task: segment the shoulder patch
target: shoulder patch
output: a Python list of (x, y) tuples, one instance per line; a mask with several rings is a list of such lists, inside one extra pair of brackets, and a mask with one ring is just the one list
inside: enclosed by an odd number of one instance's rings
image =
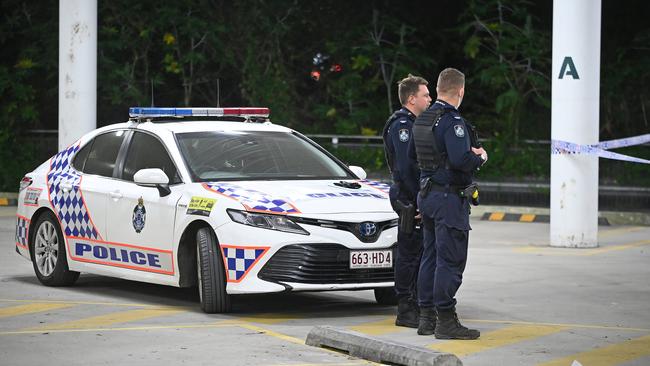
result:
[(400, 129), (399, 132), (399, 138), (401, 142), (406, 142), (408, 141), (410, 136), (409, 131), (408, 129)]
[(455, 125), (454, 127), (454, 131), (456, 135), (456, 136), (461, 138), (465, 136), (465, 132), (463, 126), (461, 125)]

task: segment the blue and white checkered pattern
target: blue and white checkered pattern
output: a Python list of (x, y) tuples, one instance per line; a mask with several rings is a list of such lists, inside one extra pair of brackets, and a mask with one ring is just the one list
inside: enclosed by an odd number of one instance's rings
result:
[(360, 180), (359, 183), (367, 185), (382, 191), (383, 192), (387, 194), (388, 194), (390, 189), (390, 185), (385, 183), (374, 181), (372, 181), (364, 179), (365, 180)]
[(263, 248), (230, 247), (223, 247), (223, 253), (227, 267), (227, 275), (228, 281), (235, 282), (239, 282), (259, 257), (265, 253), (267, 249)]
[(243, 204), (246, 208), (250, 210), (271, 212), (272, 213), (301, 213), (298, 209), (290, 203), (283, 199), (273, 198), (262, 192), (250, 189), (248, 189), (238, 185), (229, 183), (206, 183), (205, 186), (211, 190), (227, 196), (236, 200)]
[(17, 219), (16, 230), (15, 237), (16, 243), (24, 247), (27, 247), (28, 239), (28, 233), (29, 221), (22, 217), (18, 216)]
[[(60, 152), (51, 159), (50, 164), (50, 170), (47, 176), (48, 187), (50, 196), (50, 201), (55, 210), (60, 221), (65, 235), (93, 239), (97, 239), (99, 235), (97, 230), (92, 223), (81, 194), (79, 186), (82, 177), (74, 170), (70, 166), (70, 158), (75, 152), (79, 150), (79, 144), (76, 144)], [(71, 184), (72, 188), (67, 192), (60, 188), (62, 183)]]

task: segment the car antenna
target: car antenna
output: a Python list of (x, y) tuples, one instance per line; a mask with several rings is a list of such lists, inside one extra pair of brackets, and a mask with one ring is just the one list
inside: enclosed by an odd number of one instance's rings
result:
[(153, 79), (151, 79), (151, 107), (152, 107), (156, 106), (154, 104), (154, 86)]
[(217, 108), (221, 107), (220, 106), (220, 78), (217, 78), (217, 88), (216, 92), (217, 100)]

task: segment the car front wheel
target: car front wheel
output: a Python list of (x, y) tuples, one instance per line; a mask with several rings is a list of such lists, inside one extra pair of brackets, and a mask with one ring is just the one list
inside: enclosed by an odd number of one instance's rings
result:
[(37, 219), (33, 233), (33, 238), (30, 238), (31, 251), (31, 257), (36, 276), (41, 283), (48, 286), (62, 286), (71, 285), (79, 278), (79, 272), (69, 270), (66, 257), (65, 242), (59, 224), (54, 215), (50, 212), (46, 212)]
[(198, 285), (201, 308), (207, 313), (222, 313), (229, 312), (231, 307), (230, 298), (226, 291), (226, 281), (224, 265), (222, 260), (221, 251), (219, 250), (216, 238), (213, 232), (210, 228), (202, 228), (197, 231), (196, 239), (197, 245), (197, 271)]

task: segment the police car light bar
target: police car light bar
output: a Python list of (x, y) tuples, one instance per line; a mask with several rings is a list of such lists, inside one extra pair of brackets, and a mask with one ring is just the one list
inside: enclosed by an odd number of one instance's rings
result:
[(270, 113), (269, 108), (246, 107), (226, 108), (168, 108), (146, 107), (132, 107), (128, 109), (130, 118), (144, 118), (167, 117), (213, 117), (230, 116), (253, 117), (268, 117)]

